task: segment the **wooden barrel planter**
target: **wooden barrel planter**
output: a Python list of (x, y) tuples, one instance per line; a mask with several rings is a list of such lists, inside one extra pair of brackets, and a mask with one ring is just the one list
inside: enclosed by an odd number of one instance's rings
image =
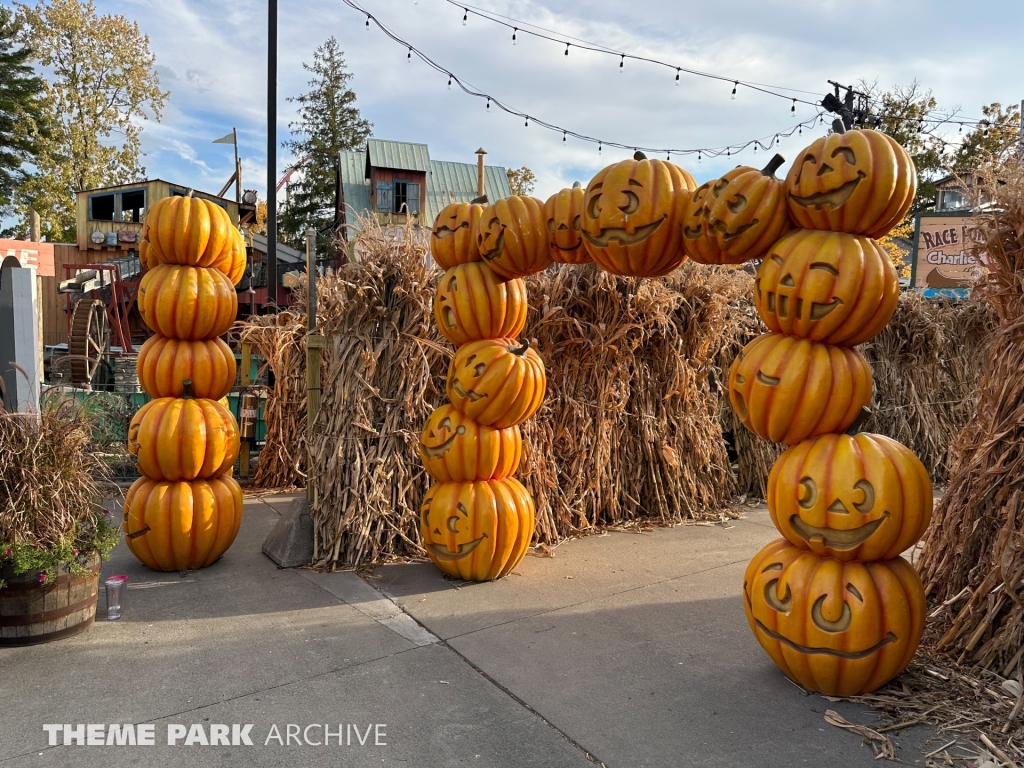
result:
[(81, 576), (72, 574), (62, 565), (41, 584), (39, 571), (31, 571), (15, 576), (9, 566), (0, 570), (0, 576), (7, 584), (0, 590), (0, 647), (32, 645), (49, 642), (76, 634), (88, 628), (95, 620), (101, 564), (99, 556), (94, 554), (81, 562), (91, 573)]

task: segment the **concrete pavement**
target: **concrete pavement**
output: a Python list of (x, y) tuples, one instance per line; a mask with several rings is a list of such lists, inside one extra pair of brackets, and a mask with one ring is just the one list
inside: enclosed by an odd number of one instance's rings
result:
[[(354, 574), (280, 570), (260, 553), (260, 545), (291, 497), (248, 499), (242, 529), (232, 549), (213, 567), (185, 574), (157, 574), (140, 565), (121, 544), (103, 573), (127, 573), (131, 579), (123, 620), (101, 622), (82, 635), (42, 647), (0, 650), (0, 766), (296, 766), (586, 766), (598, 763), (617, 768), (696, 766), (865, 766), (878, 764), (859, 738), (823, 722), (826, 707), (856, 723), (875, 721), (865, 707), (806, 695), (781, 675), (753, 639), (744, 619), (740, 594), (743, 569), (754, 552), (777, 535), (763, 509), (727, 526), (686, 526), (640, 534), (618, 533), (566, 542), (550, 557), (528, 556), (512, 576), (493, 584), (447, 582), (431, 564), (388, 565), (364, 581)], [(153, 724), (155, 746), (103, 746), (47, 745), (43, 724)], [(253, 746), (204, 746), (214, 724), (248, 726)], [(904, 761), (923, 764), (921, 747), (933, 734), (916, 729), (894, 735)], [(321, 745), (324, 724), (344, 728), (343, 744)], [(178, 738), (176, 747), (166, 745), (171, 723), (192, 733)], [(298, 728), (290, 745), (286, 743), (289, 724)]]

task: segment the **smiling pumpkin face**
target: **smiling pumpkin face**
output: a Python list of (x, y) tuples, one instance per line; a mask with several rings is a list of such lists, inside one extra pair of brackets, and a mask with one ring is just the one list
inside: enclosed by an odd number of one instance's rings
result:
[(796, 547), (842, 561), (892, 559), (909, 548), (921, 538), (930, 521), (933, 503), (931, 482), (924, 466), (912, 452), (892, 439), (879, 435), (861, 433), (854, 436), (830, 434), (792, 446), (775, 462), (768, 480), (768, 507), (776, 527)]
[(551, 258), (556, 263), (581, 264), (593, 261), (583, 245), (583, 238), (581, 232), (581, 222), (585, 193), (577, 181), (572, 188), (560, 190), (547, 200), (544, 207), (544, 213), (548, 234)]
[(922, 584), (913, 567), (901, 558), (864, 563), (821, 558), (778, 538), (762, 549), (748, 565), (744, 579), (744, 601), (748, 622), (758, 642), (786, 675), (808, 689), (835, 696), (849, 696), (873, 691), (900, 673), (913, 657), (923, 630), (926, 605)]
[(526, 342), (522, 344), (510, 339), (485, 339), (460, 346), (450, 364), (447, 379), (447, 395), (453, 406), (468, 417), (483, 425), (504, 428), (519, 424), (537, 411), (542, 403), (546, 386), (546, 376), (542, 359)]
[(873, 240), (863, 236), (812, 230), (793, 230), (774, 245), (759, 267), (755, 283), (755, 303), (760, 316), (770, 330), (829, 344), (854, 346), (876, 336), (893, 316), (899, 297), (898, 277), (889, 255)]
[(831, 134), (816, 141), (800, 154), (786, 178), (790, 216), (801, 228), (847, 232), (879, 239), (901, 221), (909, 209), (916, 193), (917, 183), (915, 166), (907, 151), (886, 134), (867, 129)]
[(484, 205), (469, 203), (452, 203), (441, 210), (435, 219), (430, 238), (430, 252), (436, 263), (443, 269), (447, 270), (457, 265), (482, 261), (477, 245), (477, 229)]
[(863, 356), (854, 349), (821, 344), (769, 332), (756, 338), (740, 351), (730, 370), (729, 387), (730, 400), (737, 415), (747, 428), (767, 440), (791, 446), (811, 437), (845, 431), (870, 402), (872, 389), (871, 369)]
[(480, 480), (502, 479), (511, 476), (519, 466), (522, 454), (522, 436), (518, 426), (500, 429), (480, 425), (459, 412), (450, 404), (444, 404), (433, 412), (421, 432), (419, 447), (421, 459), (429, 475), (439, 482), (462, 482)]
[(544, 203), (537, 198), (513, 195), (488, 206), (482, 211), (477, 233), (477, 245), (482, 258), (498, 275), (506, 279), (521, 278), (544, 270), (552, 263), (547, 238), (547, 230), (544, 220)]
[(512, 570), (522, 559), (528, 548), (533, 535), (535, 512), (533, 499), (523, 485), (512, 477), (500, 480), (438, 483), (431, 487), (423, 502), (420, 513), (420, 533), (422, 545), (436, 566), (450, 577), (474, 581), (485, 581), (500, 578)]
[(784, 183), (775, 177), (774, 173), (785, 159), (777, 154), (763, 170), (742, 166), (737, 167), (719, 179), (705, 184), (689, 197), (683, 227), (683, 243), (688, 256), (700, 264), (738, 264), (762, 257), (779, 237), (791, 226), (788, 216)]
[(667, 274), (677, 268), (687, 257), (683, 250), (681, 225), (688, 195), (698, 187), (692, 176), (677, 166), (661, 160), (649, 160), (639, 151), (633, 158), (606, 167), (592, 179), (586, 190), (581, 224), (585, 248), (596, 263), (603, 269), (614, 274), (643, 277), (654, 277)]
[(525, 283), (520, 279), (501, 280), (485, 263), (471, 263), (456, 266), (450, 269), (439, 279), (433, 302), (434, 317), (440, 331), (452, 343), (458, 345), (481, 339), (515, 337), (522, 331), (527, 320), (528, 302)]

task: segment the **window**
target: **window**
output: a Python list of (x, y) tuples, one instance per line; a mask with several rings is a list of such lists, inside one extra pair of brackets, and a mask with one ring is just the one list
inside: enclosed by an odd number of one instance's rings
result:
[(394, 207), (393, 209), (395, 213), (407, 213), (406, 209), (408, 192), (408, 182), (404, 181), (394, 181)]
[(114, 192), (89, 195), (89, 219), (97, 221), (119, 221), (141, 223), (145, 214), (146, 202), (146, 189), (136, 189)]
[(89, 217), (91, 220), (104, 221), (113, 221), (115, 212), (115, 193), (107, 193), (109, 194), (94, 195), (90, 196), (89, 200), (90, 206)]
[(394, 181), (394, 195), (393, 212), (406, 214), (419, 215), (420, 190), (420, 184), (399, 180)]
[(953, 189), (947, 189), (940, 192), (940, 201), (939, 210), (955, 210), (964, 208), (968, 205), (965, 194), (961, 190)]

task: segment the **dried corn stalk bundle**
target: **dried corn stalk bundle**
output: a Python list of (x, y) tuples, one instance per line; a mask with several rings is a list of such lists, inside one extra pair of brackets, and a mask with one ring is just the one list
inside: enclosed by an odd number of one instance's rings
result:
[[(274, 386), (268, 391), (264, 412), (266, 431), (265, 446), (259, 456), (251, 485), (258, 488), (280, 488), (305, 484), (307, 456), (306, 441), (306, 375), (305, 368), (306, 350), (305, 341), (306, 329), (305, 312), (289, 309), (275, 315), (255, 316), (235, 327), (240, 340), (251, 344), (258, 355), (264, 359), (274, 377)], [(298, 295), (304, 294), (304, 288), (299, 288)]]
[(911, 449), (924, 463), (935, 483), (942, 484), (948, 479), (948, 447), (973, 414), (983, 359), (981, 346), (993, 326), (994, 314), (986, 303), (978, 301), (925, 300), (916, 292), (902, 293), (893, 319), (881, 333), (861, 348), (871, 365), (874, 379), (873, 415), (862, 429), (889, 436)]
[(938, 506), (921, 555), (921, 574), (931, 595), (940, 602), (948, 602), (940, 616), (946, 630), (937, 647), (954, 653), (958, 659), (1008, 676), (1018, 670), (1024, 651), (1024, 412), (1024, 182), (1024, 166), (1015, 162), (1003, 167), (998, 179), (989, 177), (982, 186), (993, 211), (976, 217), (979, 240), (973, 252), (987, 254), (989, 271), (975, 290), (992, 304), (1000, 322), (987, 346), (987, 364), (980, 383), (976, 413), (954, 442), (950, 464), (950, 478), (945, 495)]

